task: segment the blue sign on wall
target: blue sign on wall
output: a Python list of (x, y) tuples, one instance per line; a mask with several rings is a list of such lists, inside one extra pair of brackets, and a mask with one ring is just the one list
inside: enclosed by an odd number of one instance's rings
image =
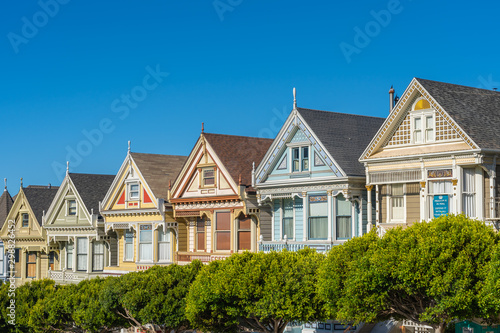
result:
[(433, 206), (434, 216), (435, 218), (448, 213), (449, 211), (449, 196), (447, 195), (435, 195), (433, 201)]

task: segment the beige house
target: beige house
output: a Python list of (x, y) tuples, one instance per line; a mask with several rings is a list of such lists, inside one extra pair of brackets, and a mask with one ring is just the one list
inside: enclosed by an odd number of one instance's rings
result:
[[(375, 202), (376, 216), (374, 223), (381, 231), (399, 225), (407, 225), (416, 221), (427, 220), (449, 213), (464, 213), (470, 217), (496, 224), (500, 219), (499, 205), (500, 199), (500, 188), (495, 180), (500, 162), (500, 92), (414, 78), (395, 106), (391, 108), (389, 115), (359, 159), (365, 166), (368, 191), (373, 193), (367, 197)], [(393, 92), (391, 88), (391, 102)]]
[(0, 238), (5, 244), (9, 244), (9, 240), (14, 240), (15, 246), (15, 272), (16, 284), (20, 285), (32, 280), (44, 278), (48, 277), (49, 268), (53, 268), (59, 264), (59, 254), (47, 245), (46, 231), (42, 227), (42, 223), (43, 215), (48, 209), (59, 187), (29, 185), (28, 187), (23, 187), (21, 182), (21, 187), (7, 216), (0, 231)]

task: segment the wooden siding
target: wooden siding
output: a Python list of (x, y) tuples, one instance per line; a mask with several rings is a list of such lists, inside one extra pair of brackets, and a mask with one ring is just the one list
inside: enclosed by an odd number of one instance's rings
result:
[(272, 218), (271, 207), (268, 205), (263, 205), (259, 207), (260, 211), (260, 234), (258, 240), (259, 240), (261, 234), (263, 236), (263, 240), (266, 241), (271, 241), (272, 233)]
[(409, 223), (417, 222), (421, 220), (420, 215), (420, 183), (410, 183), (406, 185), (406, 222)]
[(178, 251), (181, 252), (187, 252), (188, 250), (188, 227), (186, 222), (179, 222), (178, 225), (178, 234), (179, 232), (178, 239)]
[(379, 211), (380, 217), (379, 222), (382, 223), (386, 223), (387, 221), (387, 200), (388, 198), (386, 194), (387, 192), (387, 185), (383, 185), (379, 187)]

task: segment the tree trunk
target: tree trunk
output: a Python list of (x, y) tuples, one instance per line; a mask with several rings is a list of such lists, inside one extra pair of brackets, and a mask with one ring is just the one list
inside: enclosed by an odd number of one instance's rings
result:
[(444, 331), (446, 327), (446, 323), (444, 322), (441, 323), (437, 326), (433, 327), (435, 328), (435, 333), (444, 333)]

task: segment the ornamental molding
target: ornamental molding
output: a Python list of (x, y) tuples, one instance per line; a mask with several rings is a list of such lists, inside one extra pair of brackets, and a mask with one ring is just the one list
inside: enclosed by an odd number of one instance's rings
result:
[(197, 203), (185, 203), (187, 204), (182, 203), (176, 204), (175, 210), (206, 210), (222, 208), (237, 208), (244, 207), (244, 205), (242, 201), (232, 201), (228, 202), (219, 202)]
[(316, 185), (312, 186), (290, 187), (283, 187), (279, 188), (267, 189), (258, 190), (258, 194), (262, 196), (276, 194), (290, 194), (297, 193), (302, 195), (303, 192), (321, 191), (336, 190), (341, 190), (349, 188), (349, 184), (338, 184), (334, 185)]

